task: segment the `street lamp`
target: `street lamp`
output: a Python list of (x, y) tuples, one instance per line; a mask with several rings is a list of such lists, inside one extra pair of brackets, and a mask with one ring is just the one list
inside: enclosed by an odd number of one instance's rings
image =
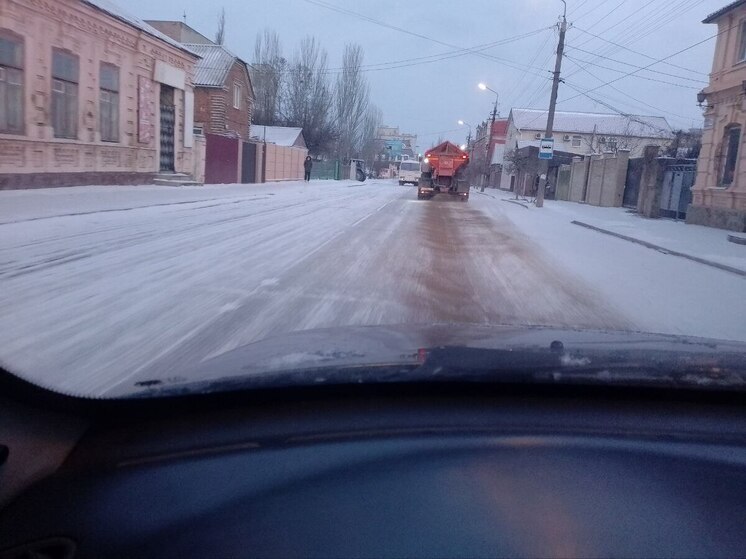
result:
[(469, 131), (466, 144), (468, 147), (471, 147), (472, 141), (471, 143), (472, 133), (472, 126), (468, 123), (462, 120), (458, 120), (458, 124), (461, 126), (467, 126), (469, 129)]
[[(497, 110), (499, 99), (499, 93), (485, 84), (480, 82), (477, 87), (483, 91), (489, 91), (495, 94), (496, 96), (491, 120), (492, 124), (490, 128), (486, 149), (485, 168), (485, 181), (488, 180), (490, 160), (489, 162), (492, 135), (497, 114)], [(484, 184), (481, 189), (484, 190)]]
[(464, 151), (468, 150), (469, 157), (469, 161), (471, 161), (473, 154), (472, 130), (472, 126), (468, 123), (462, 120), (458, 120), (458, 124), (462, 126), (468, 126), (469, 132), (467, 139), (466, 145), (466, 149), (460, 148)]

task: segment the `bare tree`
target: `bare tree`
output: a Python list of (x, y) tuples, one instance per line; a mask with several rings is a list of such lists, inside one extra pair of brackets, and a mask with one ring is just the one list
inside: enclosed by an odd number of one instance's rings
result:
[(263, 125), (276, 125), (280, 123), (280, 106), (284, 74), (286, 70), (287, 62), (283, 56), (279, 37), (276, 32), (266, 29), (258, 36), (255, 43), (254, 55), (252, 67), (252, 79), (256, 97), (253, 116), (253, 123)]
[(380, 145), (376, 138), (378, 129), (381, 125), (383, 120), (383, 115), (381, 109), (374, 104), (370, 104), (366, 113), (363, 128), (361, 140), (361, 154), (363, 159), (372, 167), (376, 156), (379, 152)]
[(673, 132), (673, 139), (664, 152), (666, 156), (677, 158), (689, 158), (694, 159), (698, 158), (701, 150), (703, 129), (696, 129), (682, 130), (680, 129)]
[(516, 197), (520, 195), (526, 196), (532, 194), (532, 192), (526, 192), (525, 180), (527, 176), (533, 177), (534, 182), (539, 173), (539, 160), (534, 153), (531, 157), (531, 150), (526, 149), (522, 154), (518, 148), (505, 152), (503, 167), (506, 173), (514, 176), (521, 181), (521, 185), (516, 185), (515, 190)]
[(615, 154), (622, 149), (634, 152), (646, 144), (655, 143), (663, 147), (667, 146), (671, 140), (667, 130), (652, 128), (649, 123), (631, 115), (625, 115), (627, 119), (624, 127), (614, 135), (605, 135), (594, 132), (590, 137), (584, 137), (583, 141), (588, 148), (591, 154), (611, 153)]
[(338, 138), (337, 145), (338, 155), (346, 160), (351, 158), (360, 153), (363, 147), (365, 122), (369, 103), (369, 86), (362, 70), (362, 66), (364, 54), (361, 46), (349, 43), (344, 49), (342, 68), (335, 85), (335, 113)]
[(225, 35), (226, 21), (225, 8), (222, 8), (220, 14), (218, 18), (218, 28), (215, 36), (215, 40), (216, 44), (221, 45), (225, 45)]
[(314, 154), (325, 154), (331, 149), (336, 136), (336, 130), (331, 119), (333, 102), (332, 89), (329, 82), (327, 64), (327, 54), (314, 37), (306, 37), (301, 42), (295, 53), (287, 74), (279, 106), (282, 120), (284, 124), (303, 128), (305, 140), (310, 152)]

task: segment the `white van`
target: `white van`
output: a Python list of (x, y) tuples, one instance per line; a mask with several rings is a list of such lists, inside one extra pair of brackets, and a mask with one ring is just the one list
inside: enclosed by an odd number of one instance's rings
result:
[(401, 163), (399, 171), (399, 184), (402, 185), (409, 183), (417, 186), (421, 175), (421, 166), (420, 162), (413, 160), (406, 160)]

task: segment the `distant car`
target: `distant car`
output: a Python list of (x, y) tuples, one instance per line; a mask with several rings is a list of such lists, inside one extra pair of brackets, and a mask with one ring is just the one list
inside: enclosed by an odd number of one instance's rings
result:
[(417, 186), (419, 182), (421, 174), (421, 164), (417, 161), (402, 161), (399, 171), (399, 185), (411, 184)]

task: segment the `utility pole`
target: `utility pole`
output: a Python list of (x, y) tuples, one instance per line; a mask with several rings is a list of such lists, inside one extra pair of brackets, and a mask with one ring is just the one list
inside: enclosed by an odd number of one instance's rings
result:
[(496, 98), (494, 106), (491, 117), (491, 124), (488, 132), (486, 146), (485, 173), (485, 181), (481, 187), (481, 191), (484, 192), (486, 184), (489, 183), (489, 178), (491, 161), (490, 158), (490, 150), (494, 128), (495, 123), (497, 114), (498, 99)]
[[(559, 41), (556, 56), (555, 68), (553, 75), (553, 82), (550, 100), (545, 138), (551, 139), (553, 134), (553, 126), (556, 108), (562, 61), (565, 42), (565, 35), (567, 30), (566, 9), (566, 0), (561, 0), (564, 5), (563, 17), (560, 26)], [(536, 201), (536, 207), (543, 207), (546, 185), (548, 177), (549, 160), (542, 160), (541, 169), (541, 176)]]

